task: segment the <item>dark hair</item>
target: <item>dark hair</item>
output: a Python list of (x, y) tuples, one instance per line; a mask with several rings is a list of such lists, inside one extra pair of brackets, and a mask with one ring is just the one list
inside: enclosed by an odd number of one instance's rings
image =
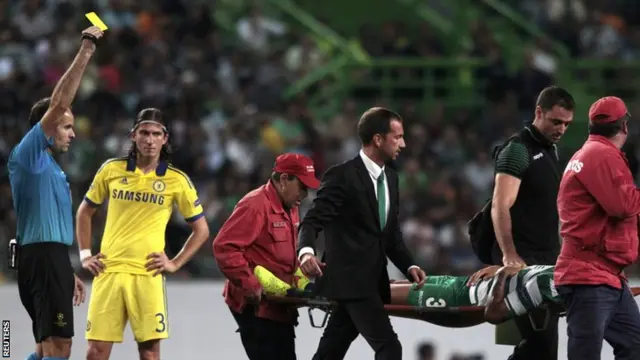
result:
[(273, 182), (277, 182), (279, 181), (282, 174), (279, 172), (272, 172), (270, 178)]
[[(630, 119), (630, 115), (628, 114), (612, 122), (606, 123), (593, 123), (589, 122), (588, 129), (590, 135), (597, 135), (602, 136), (607, 138), (611, 138), (618, 134), (622, 129), (625, 123)], [(607, 119), (610, 116), (602, 114), (600, 114), (595, 116), (593, 120), (598, 121)]]
[(30, 126), (32, 127), (38, 123), (44, 116), (50, 106), (51, 100), (50, 96), (37, 101), (32, 107), (30, 112), (29, 119)]
[(551, 110), (555, 106), (559, 106), (565, 109), (570, 111), (574, 111), (575, 107), (575, 102), (571, 94), (566, 90), (562, 88), (554, 86), (550, 86), (543, 89), (540, 93), (536, 102), (536, 106), (539, 106), (543, 111), (547, 111)]
[[(134, 127), (132, 128), (131, 132), (135, 131), (139, 123), (143, 121), (155, 121), (167, 127), (166, 123), (160, 110), (156, 108), (145, 108), (139, 112), (134, 123)], [(167, 128), (167, 133), (169, 136), (167, 143), (162, 146), (160, 154), (160, 159), (168, 162), (172, 153), (171, 142), (171, 138), (169, 134), (169, 129)], [(132, 141), (132, 143), (128, 153), (129, 157), (135, 157), (137, 153), (137, 150), (135, 141)]]
[(400, 115), (395, 112), (385, 108), (379, 107), (374, 107), (363, 113), (358, 123), (358, 134), (363, 145), (369, 145), (373, 140), (374, 135), (378, 134), (385, 135), (390, 132), (390, 124), (392, 120), (396, 120), (402, 122)]
[(134, 124), (134, 129), (141, 121), (154, 121), (159, 123), (165, 126), (167, 125), (164, 119), (163, 114), (159, 109), (155, 108), (145, 108), (140, 111), (136, 117)]
[[(272, 172), (270, 178), (273, 182), (279, 182), (283, 173), (277, 172)], [(288, 179), (292, 181), (296, 179), (297, 177), (293, 175), (289, 174), (286, 175), (288, 175)]]

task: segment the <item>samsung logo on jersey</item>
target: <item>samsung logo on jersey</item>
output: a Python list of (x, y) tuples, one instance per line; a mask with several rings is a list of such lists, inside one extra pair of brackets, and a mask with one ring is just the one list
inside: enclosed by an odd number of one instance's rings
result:
[(114, 189), (112, 192), (112, 199), (131, 201), (156, 204), (163, 205), (166, 196), (144, 192), (138, 192)]

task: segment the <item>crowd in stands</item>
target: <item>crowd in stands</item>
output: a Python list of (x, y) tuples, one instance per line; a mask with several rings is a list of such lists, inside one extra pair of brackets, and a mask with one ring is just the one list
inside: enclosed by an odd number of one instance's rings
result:
[[(126, 138), (137, 110), (151, 106), (161, 108), (171, 123), (174, 164), (190, 175), (198, 190), (214, 235), (243, 194), (266, 181), (277, 152), (301, 152), (313, 157), (319, 174), (334, 164), (355, 156), (360, 144), (354, 129), (363, 106), (356, 97), (346, 99), (340, 111), (327, 121), (318, 121), (307, 107), (304, 95), (286, 102), (281, 95), (288, 85), (328, 60), (308, 35), (288, 28), (288, 23), (264, 14), (259, 7), (252, 7), (229, 29), (222, 29), (214, 19), (214, 5), (199, 2), (186, 6), (184, 1), (142, 1), (112, 0), (66, 2), (0, 0), (0, 157), (4, 168), (11, 149), (28, 129), (27, 116), (32, 102), (49, 94), (77, 51), (80, 30), (88, 25), (83, 13), (97, 11), (110, 26), (86, 73), (73, 108), (76, 118), (76, 139), (69, 154), (60, 157), (72, 189), (74, 204), (79, 204), (98, 167), (107, 158), (124, 155), (131, 142)], [(487, 107), (479, 112), (466, 109), (447, 109), (437, 102), (426, 112), (410, 99), (395, 108), (404, 118), (408, 147), (396, 165), (401, 172), (402, 228), (407, 243), (423, 267), (433, 273), (467, 274), (480, 266), (468, 245), (466, 222), (491, 195), (493, 167), (490, 155), (491, 147), (532, 119), (536, 93), (554, 81), (553, 67), (531, 55), (523, 69), (514, 75), (507, 71), (494, 35), (479, 25), (469, 56), (491, 59), (492, 63), (477, 74), (492, 83)], [(446, 55), (437, 34), (426, 25), (421, 26), (418, 38), (409, 38), (400, 25), (391, 22), (361, 41), (371, 55), (433, 58)], [(626, 28), (624, 37), (609, 23), (600, 24), (608, 30), (580, 30), (580, 56), (591, 54), (634, 58), (640, 49), (633, 28)], [(15, 235), (15, 222), (6, 170), (2, 169), (0, 193), (0, 245)], [(182, 277), (220, 277), (207, 245)], [(176, 216), (167, 236), (169, 250), (181, 247), (187, 224)], [(552, 26), (559, 15), (523, 1), (523, 8), (537, 13), (541, 25)], [(599, 37), (618, 36), (619, 49), (611, 50), (612, 42)], [(94, 246), (98, 246), (101, 232), (98, 227)], [(303, 214), (309, 205), (309, 200), (302, 205)]]
[(534, 19), (535, 23), (560, 41), (569, 49), (572, 56), (603, 59), (610, 58), (619, 58), (631, 61), (639, 59), (640, 39), (640, 5), (632, 0), (605, 1), (601, 0), (548, 0), (544, 1), (527, 0), (511, 2), (529, 18)]

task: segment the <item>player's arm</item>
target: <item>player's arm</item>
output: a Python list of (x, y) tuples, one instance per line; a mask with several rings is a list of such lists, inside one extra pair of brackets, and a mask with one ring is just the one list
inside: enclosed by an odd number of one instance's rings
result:
[(600, 162), (598, 166), (589, 167), (590, 164), (585, 164), (582, 171), (576, 173), (577, 177), (593, 197), (609, 216), (622, 219), (634, 216), (640, 214), (640, 191), (633, 182), (627, 165), (620, 156), (607, 156)]
[(201, 247), (210, 235), (208, 224), (204, 214), (204, 210), (198, 197), (197, 191), (190, 180), (185, 177), (182, 181), (182, 190), (176, 198), (176, 203), (180, 212), (190, 226), (192, 231), (186, 242), (180, 252), (171, 260), (176, 267), (176, 270), (185, 265), (196, 253)]
[(107, 178), (109, 171), (109, 162), (105, 162), (101, 167), (96, 174), (91, 185), (78, 209), (76, 213), (76, 237), (78, 242), (80, 258), (84, 268), (91, 272), (94, 276), (104, 270), (104, 264), (100, 261), (105, 255), (99, 254), (94, 257), (91, 252), (92, 238), (92, 219), (97, 209), (104, 201), (108, 194), (108, 189)]
[(511, 318), (527, 314), (543, 305), (543, 293), (551, 293), (549, 286), (551, 279), (547, 277), (536, 276), (530, 279), (523, 285), (518, 285), (515, 290), (506, 294), (504, 289), (510, 276), (514, 276), (519, 271), (517, 267), (503, 267), (498, 273), (495, 278), (494, 285), (490, 291), (488, 304), (485, 310), (485, 318), (490, 322), (496, 324)]
[(222, 227), (213, 241), (213, 253), (220, 270), (229, 281), (249, 292), (255, 292), (261, 289), (260, 284), (244, 255), (245, 250), (254, 243), (266, 224), (266, 220), (264, 212), (247, 202), (240, 202)]
[(184, 266), (198, 251), (210, 235), (208, 224), (204, 217), (201, 217), (193, 221), (189, 222), (192, 231), (181, 251), (171, 260), (178, 270), (179, 269)]
[(506, 271), (498, 271), (494, 278), (494, 281), (488, 295), (488, 299), (485, 308), (485, 314), (484, 316), (486, 321), (492, 324), (500, 324), (508, 319), (510, 311), (505, 299), (505, 291), (507, 275)]
[(84, 199), (78, 208), (76, 215), (76, 235), (81, 256), (82, 258), (84, 254), (91, 254), (92, 223), (92, 219), (97, 209), (98, 208), (93, 206), (87, 201)]
[(499, 153), (496, 163), (496, 172), (494, 192), (492, 200), (491, 217), (495, 231), (496, 239), (504, 257), (516, 257), (517, 253), (513, 242), (512, 229), (512, 224), (510, 210), (516, 200), (521, 182), (522, 177), (529, 166), (529, 154), (528, 150), (524, 144), (518, 142), (512, 141)]

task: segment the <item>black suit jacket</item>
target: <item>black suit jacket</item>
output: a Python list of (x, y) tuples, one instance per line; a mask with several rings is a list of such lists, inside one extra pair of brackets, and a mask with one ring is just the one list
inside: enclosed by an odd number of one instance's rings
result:
[(372, 180), (361, 158), (358, 157), (330, 168), (325, 174), (313, 204), (300, 225), (298, 251), (306, 246), (314, 249), (318, 232), (324, 231), (325, 249), (322, 259), (326, 264), (323, 274), (316, 282), (318, 293), (333, 299), (353, 299), (369, 297), (378, 294), (388, 303), (390, 299), (389, 277), (386, 269), (387, 257), (406, 275), (409, 267), (415, 264), (403, 240), (398, 223), (399, 202), (398, 177), (396, 171), (385, 165), (385, 174), (389, 191), (389, 210), (385, 228), (380, 230), (377, 202)]

